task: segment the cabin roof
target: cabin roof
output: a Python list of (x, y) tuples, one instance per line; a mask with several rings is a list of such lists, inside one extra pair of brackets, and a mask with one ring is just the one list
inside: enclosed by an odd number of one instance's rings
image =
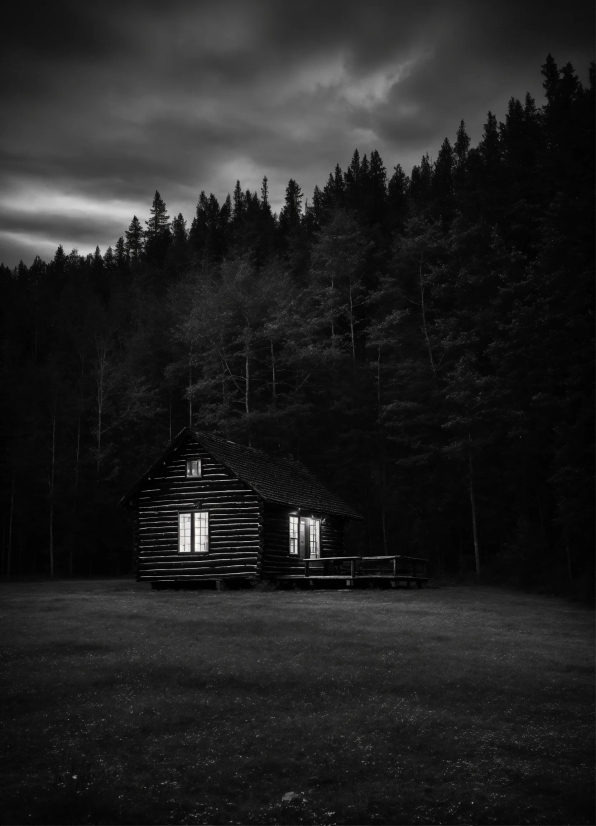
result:
[(185, 428), (160, 458), (120, 501), (124, 506), (153, 474), (176, 450), (188, 437), (192, 437), (212, 456), (248, 485), (266, 502), (294, 507), (354, 519), (363, 519), (360, 515), (335, 494), (330, 491), (300, 462), (270, 455), (262, 451), (235, 443), (213, 435)]

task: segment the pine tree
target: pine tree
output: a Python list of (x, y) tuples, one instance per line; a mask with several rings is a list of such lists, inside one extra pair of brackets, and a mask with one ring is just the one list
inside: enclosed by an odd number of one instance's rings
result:
[(454, 192), (460, 212), (466, 212), (465, 203), (467, 196), (467, 179), (468, 159), (471, 141), (466, 129), (464, 120), (462, 119), (458, 128), (456, 139), (453, 149), (453, 178)]
[(410, 200), (414, 211), (420, 215), (424, 215), (428, 209), (430, 203), (431, 197), (432, 167), (428, 154), (429, 153), (425, 153), (421, 160), (420, 166), (414, 166), (412, 170), (409, 191)]
[(115, 267), (115, 258), (113, 250), (109, 245), (104, 256), (104, 266), (107, 271), (112, 271)]
[(316, 304), (311, 323), (319, 326), (324, 339), (329, 341), (332, 348), (342, 347), (354, 361), (361, 352), (360, 337), (366, 293), (364, 283), (367, 243), (363, 234), (355, 220), (344, 211), (336, 210), (318, 235), (312, 251), (311, 274), (311, 290)]
[(135, 214), (125, 234), (126, 238), (125, 247), (128, 259), (134, 263), (138, 263), (142, 257), (144, 234), (140, 221)]
[(510, 241), (526, 255), (533, 255), (532, 247), (535, 241), (533, 229), (538, 218), (541, 203), (544, 199), (544, 186), (540, 179), (539, 162), (544, 146), (542, 125), (540, 115), (536, 108), (533, 98), (528, 93), (524, 105), (515, 98), (510, 98), (505, 122), (500, 124), (500, 129), (504, 185), (505, 213), (503, 230)]
[(362, 200), (358, 208), (363, 221), (370, 226), (380, 226), (385, 220), (387, 205), (387, 175), (385, 167), (378, 151), (372, 150), (369, 161), (365, 163), (366, 155), (361, 167), (361, 178)]
[(146, 221), (145, 240), (145, 251), (148, 261), (159, 266), (163, 264), (171, 238), (169, 219), (165, 203), (161, 197), (159, 192), (156, 191), (150, 211), (150, 219)]
[(312, 203), (305, 209), (305, 217), (307, 217), (307, 233), (311, 238), (313, 233), (317, 232), (321, 227), (325, 219), (324, 194), (316, 184), (313, 193)]
[(268, 180), (267, 176), (264, 176), (262, 181), (261, 192), (261, 207), (264, 212), (271, 212), (271, 209), (269, 201), (269, 197)]
[(455, 209), (455, 203), (453, 173), (453, 151), (449, 140), (445, 137), (433, 169), (431, 185), (432, 207), (433, 214), (449, 224), (453, 217)]
[(485, 218), (491, 226), (501, 222), (503, 217), (504, 203), (504, 189), (501, 136), (496, 117), (493, 113), (489, 111), (486, 122), (483, 128), (483, 135), (477, 150), (481, 161), (480, 174), (480, 186), (482, 193), (483, 211)]
[(328, 180), (322, 192), (322, 199), (321, 206), (325, 209), (332, 211), (336, 209), (341, 209), (345, 207), (346, 189), (344, 175), (338, 163), (333, 173), (329, 174)]
[(93, 254), (93, 270), (99, 273), (103, 272), (104, 263), (103, 258), (101, 254), (99, 246), (96, 246), (95, 250)]
[(64, 282), (66, 275), (66, 271), (67, 257), (61, 244), (60, 244), (56, 251), (53, 259), (48, 268), (48, 274), (56, 290), (60, 289)]
[(179, 277), (184, 269), (188, 264), (190, 259), (189, 251), (188, 236), (185, 219), (180, 212), (172, 221), (171, 234), (171, 243), (168, 250), (166, 264), (166, 269)]
[(288, 234), (299, 227), (302, 215), (302, 201), (303, 195), (300, 186), (291, 178), (286, 188), (285, 201), (280, 214), (280, 228), (283, 234)]
[(464, 170), (468, 157), (471, 140), (467, 133), (464, 120), (462, 119), (459, 125), (453, 150), (455, 159), (455, 166), (457, 170)]
[(216, 197), (211, 193), (208, 198), (203, 190), (197, 204), (196, 213), (192, 223), (189, 235), (189, 243), (197, 263), (217, 262), (222, 260), (227, 252), (230, 242), (230, 227), (232, 212), (231, 200), (229, 194), (221, 208)]
[(244, 193), (242, 192), (239, 180), (237, 180), (234, 190), (233, 197), (233, 201), (232, 220), (234, 224), (240, 224), (244, 217), (246, 209), (246, 203)]
[(169, 218), (165, 203), (161, 197), (159, 192), (156, 190), (150, 211), (151, 216), (149, 220), (145, 222), (147, 227), (146, 233), (146, 238), (150, 241), (160, 237), (169, 229)]
[(127, 268), (128, 264), (128, 254), (124, 239), (123, 237), (119, 237), (115, 247), (115, 262), (116, 266), (119, 271), (123, 271)]
[(388, 204), (388, 218), (390, 226), (394, 232), (403, 232), (405, 222), (408, 215), (408, 195), (409, 181), (400, 164), (395, 166), (393, 175), (389, 181), (387, 190)]

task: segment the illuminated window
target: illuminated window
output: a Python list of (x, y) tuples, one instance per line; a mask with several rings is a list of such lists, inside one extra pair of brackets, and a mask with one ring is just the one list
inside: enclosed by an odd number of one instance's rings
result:
[(198, 511), (196, 512), (179, 514), (179, 553), (206, 553), (208, 550), (208, 540), (209, 528), (208, 511)]
[(311, 519), (310, 540), (310, 558), (320, 558), (321, 555), (320, 550), (320, 527), (321, 523), (320, 519)]
[(298, 555), (302, 558), (321, 558), (321, 539), (320, 534), (321, 524), (321, 520), (316, 518), (306, 517), (290, 516), (289, 529), (289, 553), (292, 555)]
[(289, 516), (289, 553), (293, 555), (298, 555), (298, 532), (299, 518), (296, 516)]
[(192, 549), (192, 536), (191, 513), (179, 513), (179, 553), (190, 553)]
[(192, 460), (187, 460), (186, 465), (186, 478), (198, 478), (202, 476), (201, 459), (194, 459)]

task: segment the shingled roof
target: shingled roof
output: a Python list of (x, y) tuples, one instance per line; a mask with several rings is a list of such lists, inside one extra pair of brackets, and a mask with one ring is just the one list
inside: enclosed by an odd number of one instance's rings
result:
[(260, 450), (248, 447), (205, 433), (185, 428), (176, 438), (166, 453), (136, 484), (122, 500), (122, 505), (126, 503), (142, 485), (145, 480), (150, 478), (154, 469), (161, 465), (166, 458), (181, 444), (185, 436), (193, 437), (205, 450), (226, 467), (237, 477), (246, 483), (266, 502), (294, 507), (354, 519), (363, 518), (338, 496), (331, 492), (301, 463), (293, 460), (272, 456)]

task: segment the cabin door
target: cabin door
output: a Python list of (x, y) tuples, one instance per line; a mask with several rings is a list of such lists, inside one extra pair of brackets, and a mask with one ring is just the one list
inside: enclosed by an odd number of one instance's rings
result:
[(312, 559), (317, 559), (321, 557), (320, 546), (320, 530), (321, 520), (308, 517), (300, 517), (299, 528), (299, 552), (301, 558)]

